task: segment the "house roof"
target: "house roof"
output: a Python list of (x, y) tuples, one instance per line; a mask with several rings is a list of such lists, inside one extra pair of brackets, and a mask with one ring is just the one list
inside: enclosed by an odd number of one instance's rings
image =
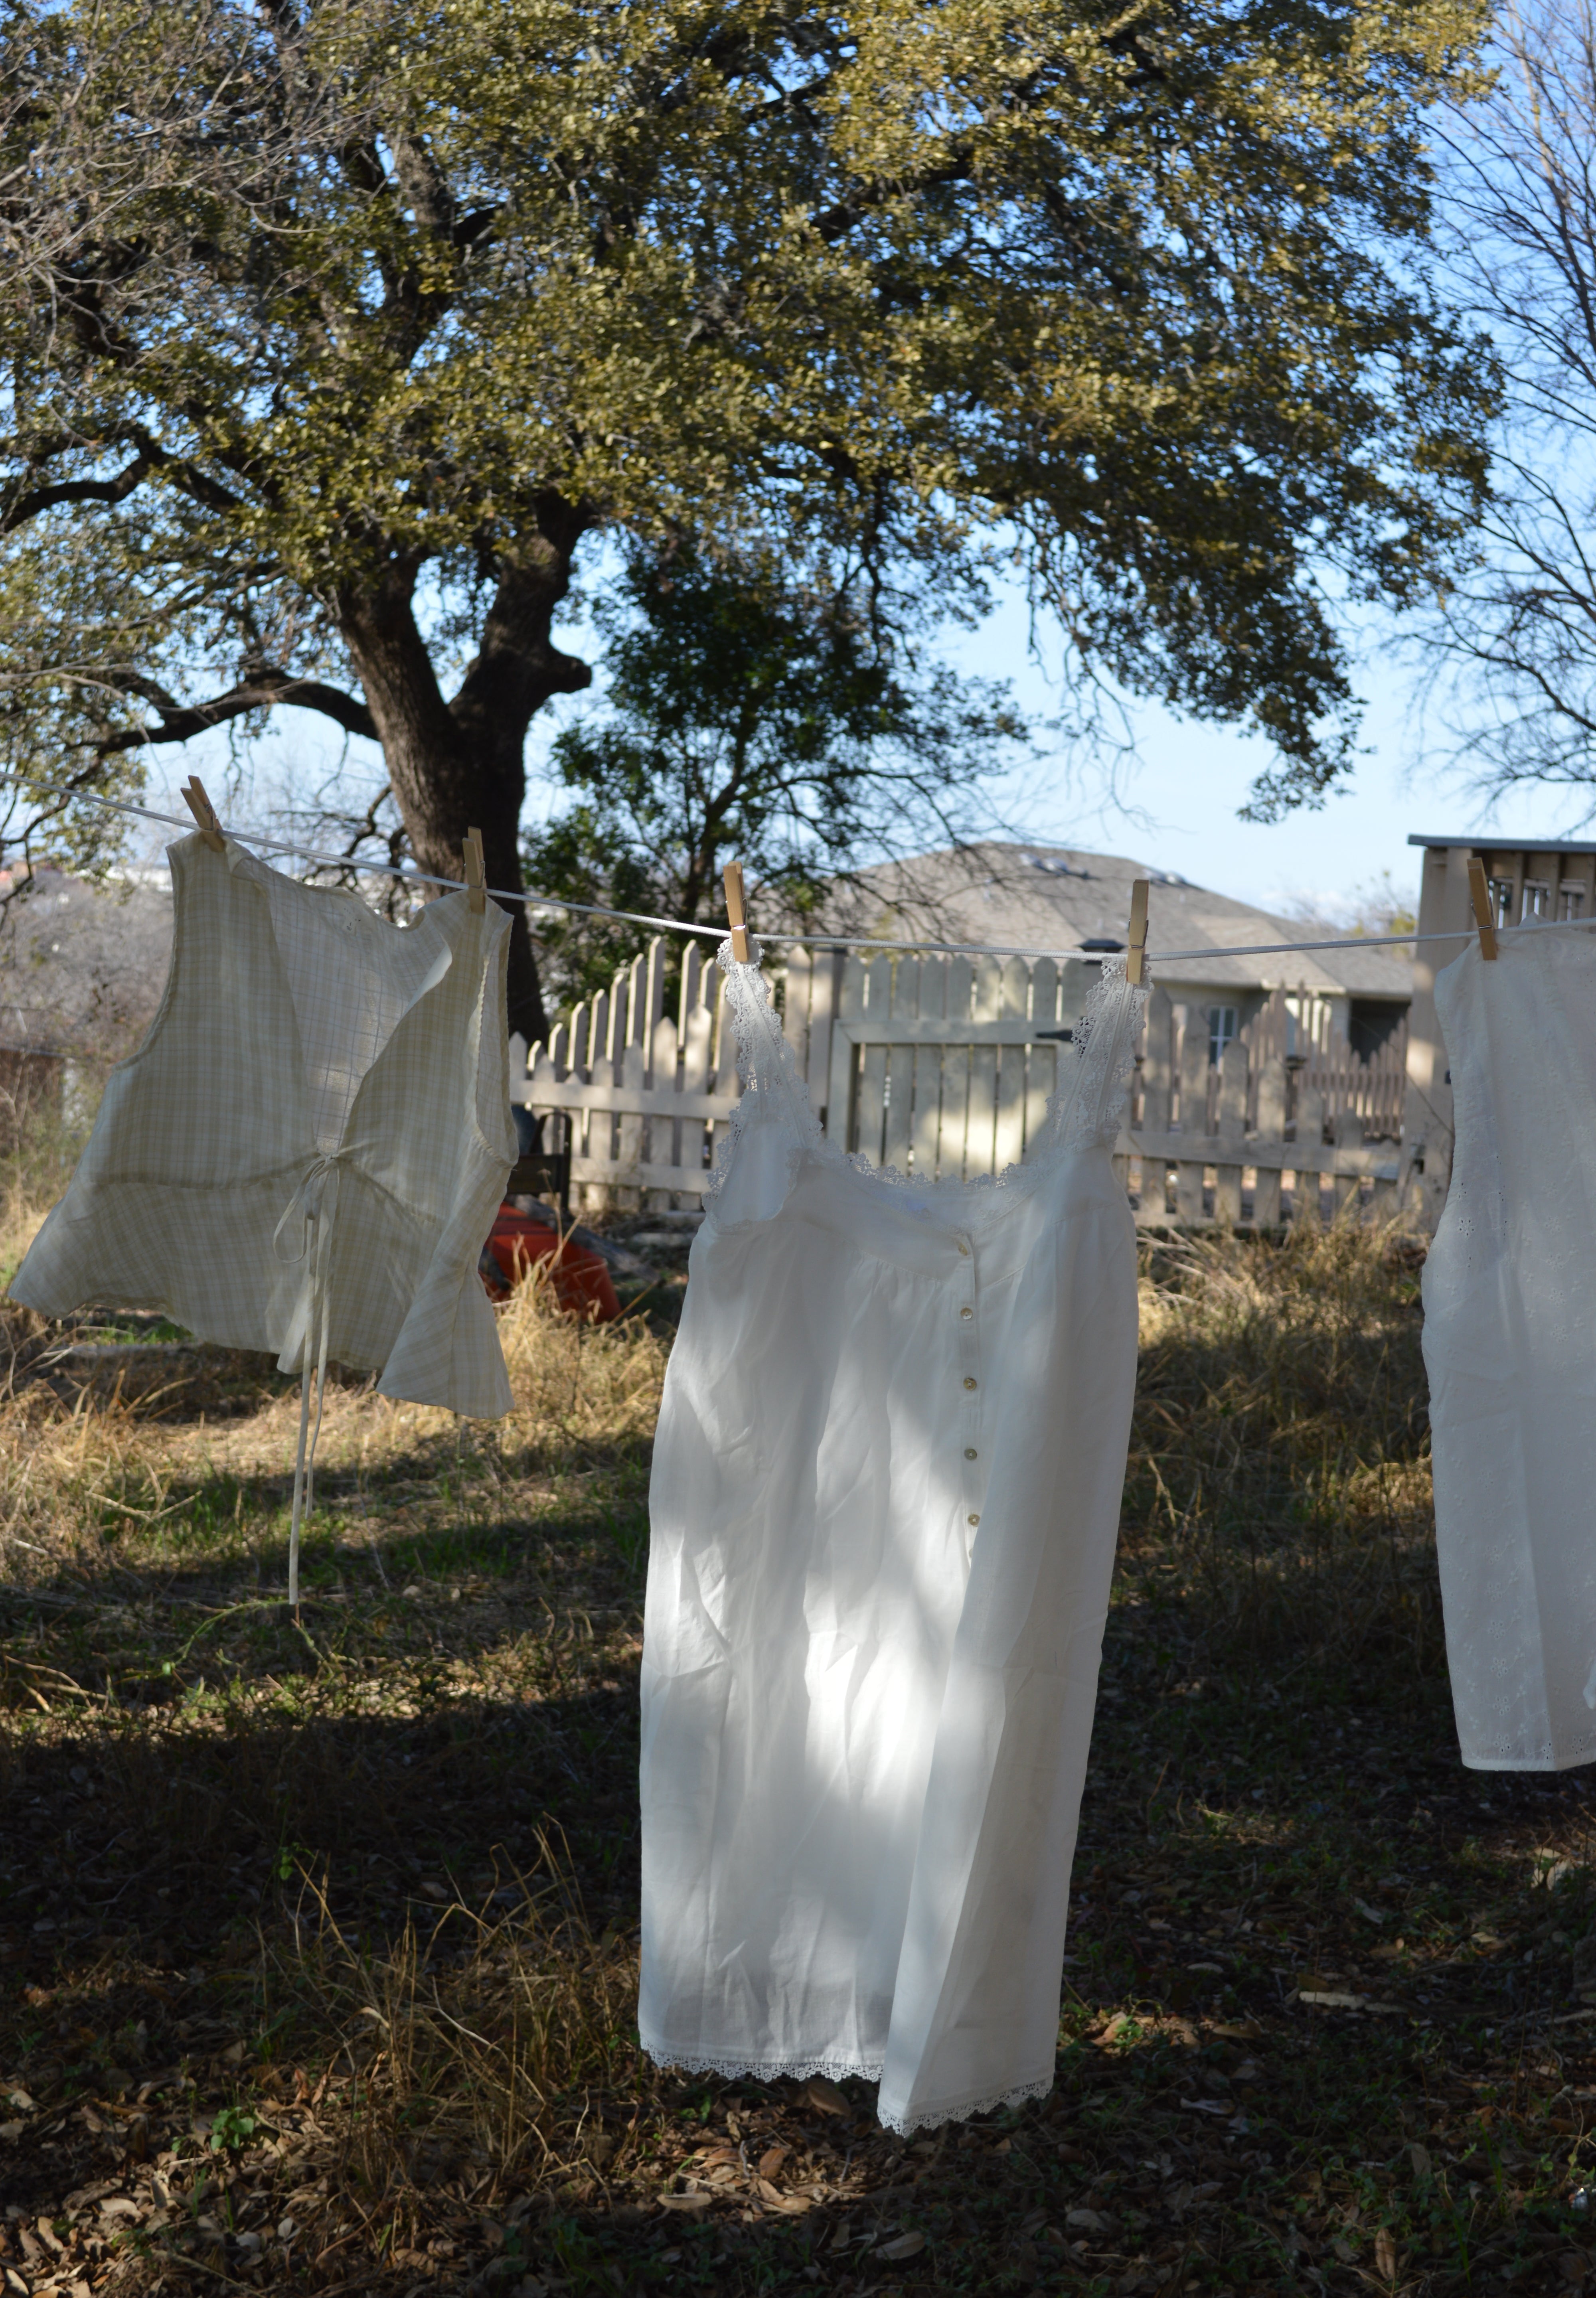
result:
[[(1262, 942), (1309, 942), (1325, 938), (1323, 926), (1282, 918), (1132, 859), (1039, 844), (989, 841), (884, 864), (862, 873), (835, 924), (841, 930), (1005, 946), (1073, 949), (1092, 939), (1124, 943), (1132, 880), (1150, 879), (1148, 948), (1200, 949)], [(1406, 1001), (1411, 995), (1411, 954), (1400, 947), (1360, 948), (1348, 947), (1270, 955), (1184, 959), (1159, 964), (1156, 977), (1165, 982), (1244, 991), (1283, 988)]]

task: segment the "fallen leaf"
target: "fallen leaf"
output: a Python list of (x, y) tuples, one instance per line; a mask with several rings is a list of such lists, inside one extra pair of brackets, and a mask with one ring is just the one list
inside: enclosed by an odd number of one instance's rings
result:
[(1238, 2022), (1213, 2022), (1208, 2026), (1207, 2032), (1220, 2038), (1238, 2040), (1257, 2040), (1262, 2038), (1264, 2029), (1256, 2020), (1250, 2019)]
[(925, 2236), (922, 2231), (911, 2230), (890, 2242), (878, 2246), (872, 2253), (873, 2259), (896, 2261), (915, 2255), (925, 2247)]
[(1110, 2230), (1111, 2221), (1102, 2213), (1089, 2208), (1077, 2207), (1065, 2212), (1065, 2226), (1077, 2230), (1096, 2233), (1105, 2233)]
[(766, 2180), (773, 2179), (782, 2162), (792, 2151), (790, 2147), (781, 2145), (771, 2146), (760, 2158), (757, 2166), (758, 2176)]
[(836, 2083), (823, 2077), (817, 2076), (810, 2079), (801, 2096), (810, 2105), (823, 2113), (848, 2116), (852, 2111), (847, 2097)]
[(1394, 2244), (1388, 2228), (1381, 2228), (1377, 2234), (1375, 2243), (1375, 2254), (1377, 2269), (1386, 2281), (1393, 2281), (1396, 2274), (1396, 2256)]
[(1353, 1904), (1356, 1910), (1364, 1919), (1377, 1925), (1382, 1925), (1389, 1920), (1388, 1911), (1377, 1909), (1360, 1899), (1354, 1898)]
[(1415, 2174), (1420, 2176), (1429, 2176), (1432, 2170), (1432, 2161), (1427, 2148), (1418, 2143), (1410, 2143), (1407, 2149)]
[(658, 2197), (661, 2206), (668, 2210), (696, 2212), (708, 2208), (713, 2198), (707, 2193), (682, 2195), (662, 2195)]
[(1378, 2015), (1402, 2014), (1402, 2005), (1339, 1989), (1299, 1989), (1297, 1998), (1300, 2002), (1322, 2007), (1358, 2010)]

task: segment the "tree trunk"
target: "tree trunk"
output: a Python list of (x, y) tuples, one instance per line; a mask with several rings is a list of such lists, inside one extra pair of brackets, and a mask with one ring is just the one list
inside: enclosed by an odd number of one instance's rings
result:
[[(536, 529), (501, 571), (499, 587), (484, 621), (480, 649), (453, 699), (445, 699), (413, 611), (418, 564), (394, 562), (378, 585), (339, 593), (338, 617), (380, 737), (392, 787), (416, 861), (423, 870), (457, 879), (462, 874), (462, 843), (469, 827), (482, 831), (488, 885), (514, 894), (522, 889), (518, 827), (525, 789), (524, 748), (531, 717), (555, 694), (580, 690), (591, 683), (589, 666), (552, 646), (551, 617), (568, 589), (572, 555), (588, 521), (565, 505), (542, 506)], [(534, 1043), (549, 1035), (533, 943), (523, 903), (509, 900), (509, 1027)]]

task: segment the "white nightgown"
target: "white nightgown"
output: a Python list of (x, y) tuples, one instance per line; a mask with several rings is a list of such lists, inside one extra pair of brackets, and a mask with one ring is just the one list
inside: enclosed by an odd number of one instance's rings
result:
[(1436, 977), (1435, 996), (1453, 1083), (1456, 1137), (1448, 1201), (1423, 1272), (1424, 1352), (1429, 1380), (1436, 1530), (1448, 1660), (1463, 1762), (1474, 1769), (1557, 1770), (1596, 1760), (1596, 1542), (1589, 1513), (1596, 1490), (1596, 1348), (1592, 1336), (1596, 1253), (1596, 942), (1588, 931), (1504, 936), (1495, 962), (1472, 945)]
[(1047, 2091), (1053, 2080), (1070, 1872), (1096, 1694), (1134, 1389), (1137, 1327), (1134, 1221), (1111, 1160), (1144, 998), (1111, 960), (1060, 1069), (1060, 1088), (1030, 1160), (995, 1183), (906, 1185), (823, 1140), (756, 965), (737, 966), (721, 951), (747, 1085), (724, 1167), (696, 1242), (656, 1443), (642, 1682), (642, 2043), (657, 2062), (732, 2075), (857, 2074), (880, 2079), (881, 2120), (901, 2131)]

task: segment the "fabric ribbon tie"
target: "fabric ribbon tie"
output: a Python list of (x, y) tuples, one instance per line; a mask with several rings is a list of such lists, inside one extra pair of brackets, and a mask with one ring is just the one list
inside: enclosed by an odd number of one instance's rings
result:
[[(274, 1231), (273, 1250), (277, 1260), (287, 1264), (308, 1261), (302, 1343), (302, 1396), (291, 1517), (288, 1568), (288, 1602), (297, 1613), (299, 1604), (299, 1552), (301, 1524), (312, 1504), (314, 1462), (323, 1417), (330, 1323), (330, 1294), (327, 1281), (341, 1164), (350, 1153), (342, 1150), (318, 1153), (310, 1161)], [(313, 1430), (309, 1415), (312, 1360), (316, 1369), (317, 1407)], [(285, 1245), (285, 1235), (297, 1213), (300, 1223), (298, 1241)]]

